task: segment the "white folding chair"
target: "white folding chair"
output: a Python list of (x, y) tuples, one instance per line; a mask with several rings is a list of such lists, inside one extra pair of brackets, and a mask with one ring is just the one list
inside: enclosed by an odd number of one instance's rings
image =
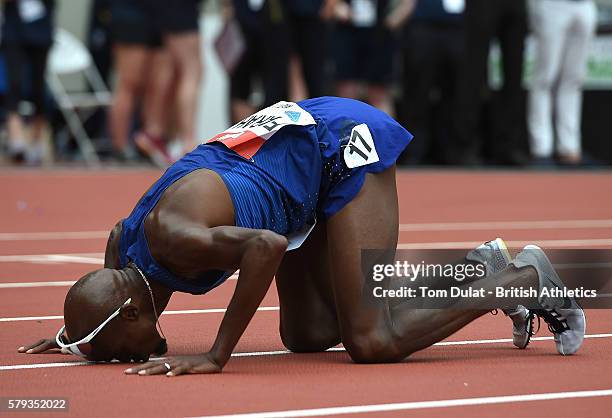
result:
[[(94, 113), (98, 108), (111, 106), (112, 95), (94, 64), (90, 53), (80, 40), (64, 29), (57, 28), (54, 37), (54, 42), (49, 55), (46, 79), (49, 87), (66, 122), (67, 127), (74, 137), (81, 153), (87, 163), (94, 165), (100, 162), (92, 140), (84, 128), (84, 124)], [(87, 84), (85, 91), (78, 92), (68, 91), (62, 79), (65, 76), (82, 74)]]

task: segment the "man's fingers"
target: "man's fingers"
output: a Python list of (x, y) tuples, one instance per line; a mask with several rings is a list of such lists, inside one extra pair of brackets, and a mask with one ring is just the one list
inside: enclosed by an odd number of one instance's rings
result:
[(150, 375), (155, 375), (165, 373), (169, 371), (164, 362), (147, 362), (147, 363), (129, 368), (124, 371), (127, 374)]
[(53, 341), (49, 340), (41, 339), (35, 343), (25, 346), (19, 347), (18, 352), (23, 353), (32, 354), (36, 354), (56, 347), (56, 345)]
[(169, 370), (163, 363), (159, 364), (158, 362), (158, 364), (154, 366), (144, 370), (140, 370), (137, 375), (155, 375), (164, 374), (168, 372)]
[(141, 371), (152, 367), (161, 363), (157, 362), (147, 362), (137, 366), (133, 366), (129, 368), (124, 371), (126, 374), (136, 374)]
[(18, 348), (18, 352), (25, 352), (28, 350), (41, 344), (46, 340), (42, 339), (41, 339), (36, 342), (32, 344), (26, 346), (22, 346)]
[(51, 349), (56, 348), (56, 346), (52, 341), (46, 340), (48, 341), (43, 341), (43, 343), (35, 347), (31, 348), (26, 351), (26, 353), (31, 354), (35, 354), (44, 352)]
[(169, 371), (165, 375), (171, 377), (184, 374), (190, 371), (190, 365), (183, 364), (179, 364), (179, 365), (174, 367)]

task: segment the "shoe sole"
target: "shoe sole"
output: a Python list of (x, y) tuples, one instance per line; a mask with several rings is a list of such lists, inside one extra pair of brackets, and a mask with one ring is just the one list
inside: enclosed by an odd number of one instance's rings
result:
[(526, 320), (527, 320), (526, 326), (527, 332), (527, 339), (525, 345), (523, 346), (518, 345), (514, 344), (516, 348), (522, 349), (526, 349), (530, 342), (533, 331), (532, 327), (533, 325), (532, 320), (533, 322), (533, 317), (529, 314), (529, 310), (528, 313)]
[(510, 264), (512, 260), (512, 258), (507, 246), (505, 242), (502, 238), (496, 238), (494, 241), (498, 247), (503, 257), (506, 262), (506, 264)]

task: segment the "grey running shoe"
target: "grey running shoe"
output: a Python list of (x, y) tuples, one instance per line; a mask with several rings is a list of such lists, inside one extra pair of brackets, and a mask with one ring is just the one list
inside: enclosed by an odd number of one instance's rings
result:
[(557, 274), (552, 264), (542, 249), (534, 245), (527, 245), (512, 263), (518, 268), (529, 266), (533, 267), (537, 271), (540, 288), (540, 295), (538, 299), (541, 309), (532, 310), (532, 314), (540, 316), (547, 322), (549, 330), (553, 333), (558, 353), (562, 355), (572, 355), (579, 349), (583, 342), (586, 329), (586, 318), (583, 310), (574, 298), (542, 295), (542, 289), (546, 288), (552, 290), (556, 289), (563, 290), (565, 286)]
[[(508, 266), (512, 260), (511, 256), (504, 241), (500, 238), (496, 238), (495, 240), (487, 242), (481, 245), (467, 254), (466, 259), (472, 261), (484, 264), (486, 268), (487, 277), (491, 277)], [(513, 344), (517, 347), (523, 349), (528, 346), (532, 333), (532, 319), (533, 317), (525, 307), (519, 305), (513, 309), (502, 309), (505, 315), (509, 317), (513, 323)]]

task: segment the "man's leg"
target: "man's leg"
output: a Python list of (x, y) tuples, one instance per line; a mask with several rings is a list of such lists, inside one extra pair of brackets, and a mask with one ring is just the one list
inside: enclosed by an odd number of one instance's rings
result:
[(289, 350), (296, 352), (316, 352), (323, 351), (338, 344), (340, 339), (332, 292), (329, 267), (326, 231), (325, 225), (321, 223), (313, 231), (302, 247), (286, 254), (276, 275), (276, 280), (280, 303), (280, 332), (282, 341)]
[[(365, 292), (368, 287), (362, 272), (361, 249), (395, 250), (397, 244), (398, 232), (398, 211), (395, 178), (395, 169), (391, 168), (380, 174), (368, 174), (364, 185), (355, 199), (328, 221), (327, 230), (333, 289), (342, 341), (352, 359), (358, 362), (381, 362), (398, 361), (451, 335), (469, 323), (487, 312), (487, 310), (435, 309), (414, 309), (409, 302), (391, 307), (384, 300), (380, 303), (368, 302)], [(535, 270), (527, 268), (519, 269), (509, 267), (493, 281), (486, 278), (472, 282), (470, 286), (492, 290), (497, 286), (513, 285), (528, 286), (538, 284)]]

